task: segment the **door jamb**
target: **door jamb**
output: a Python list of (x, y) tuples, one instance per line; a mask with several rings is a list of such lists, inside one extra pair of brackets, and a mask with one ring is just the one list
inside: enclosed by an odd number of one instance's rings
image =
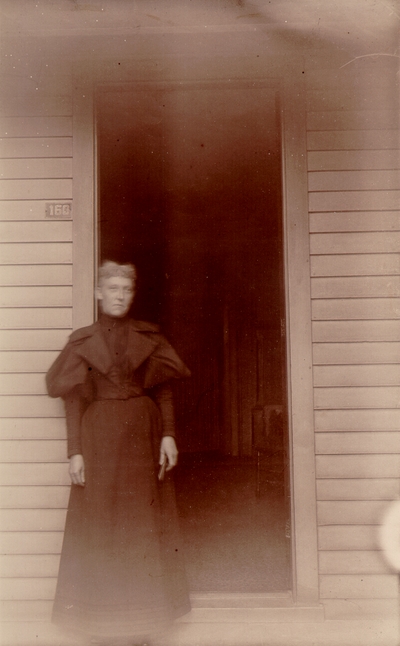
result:
[[(308, 194), (307, 189), (305, 83), (299, 67), (297, 74), (291, 69), (282, 85), (282, 144), (283, 208), (287, 330), (287, 367), (288, 381), (291, 489), (293, 597), (297, 605), (314, 605), (319, 603), (315, 463), (313, 404), (310, 277), (309, 262)], [(93, 292), (97, 259), (96, 254), (95, 129), (93, 80), (93, 75), (86, 70), (84, 74), (78, 71), (74, 76), (73, 146), (74, 208), (73, 233), (73, 285), (80, 287), (73, 290), (73, 329), (93, 322), (95, 313)]]
[(295, 601), (300, 605), (316, 604), (319, 599), (316, 488), (312, 357), (310, 263), (308, 208), (306, 125), (306, 83), (300, 67), (296, 73), (286, 74), (282, 89), (282, 155), (283, 207), (287, 335), (287, 360), (291, 489), (293, 588)]
[(74, 70), (73, 97), (73, 198), (72, 256), (73, 264), (72, 274), (73, 294), (72, 325), (74, 329), (92, 324), (95, 316), (95, 301), (94, 297), (96, 258), (95, 253), (97, 224), (95, 214), (96, 209), (95, 174), (95, 141), (94, 98), (92, 76), (87, 69), (85, 73), (78, 68)]

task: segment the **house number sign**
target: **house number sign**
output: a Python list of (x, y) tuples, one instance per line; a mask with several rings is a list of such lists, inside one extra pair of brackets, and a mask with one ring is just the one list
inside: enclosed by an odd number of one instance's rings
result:
[(72, 218), (72, 202), (47, 202), (45, 206), (45, 212), (46, 218), (59, 219), (65, 219)]

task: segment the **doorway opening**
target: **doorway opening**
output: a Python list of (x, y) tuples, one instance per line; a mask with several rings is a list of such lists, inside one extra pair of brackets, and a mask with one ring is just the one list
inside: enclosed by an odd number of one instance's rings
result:
[(193, 374), (190, 379), (176, 385), (175, 394), (180, 461), (175, 477), (189, 583), (192, 591), (235, 592), (281, 592), (290, 589), (290, 510), (288, 482), (284, 283), (281, 178), (281, 154), (278, 91), (268, 83), (220, 83), (146, 84), (99, 88), (96, 103), (98, 164), (99, 258), (134, 263), (138, 271), (138, 291), (133, 307), (133, 317), (158, 323)]

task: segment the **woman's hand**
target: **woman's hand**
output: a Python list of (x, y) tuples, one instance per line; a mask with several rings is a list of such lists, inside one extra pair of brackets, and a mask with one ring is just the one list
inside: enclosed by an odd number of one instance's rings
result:
[(76, 454), (70, 457), (69, 473), (72, 483), (81, 486), (85, 486), (85, 469), (83, 456), (80, 454)]
[(164, 436), (162, 439), (160, 449), (160, 465), (162, 465), (167, 458), (167, 465), (166, 470), (168, 471), (172, 469), (177, 464), (178, 458), (178, 452), (175, 440), (172, 436)]

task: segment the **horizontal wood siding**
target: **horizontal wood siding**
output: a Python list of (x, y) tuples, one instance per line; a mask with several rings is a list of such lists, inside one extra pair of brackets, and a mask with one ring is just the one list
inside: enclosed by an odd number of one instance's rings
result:
[(55, 588), (69, 488), (66, 463), (65, 428), (62, 403), (46, 396), (44, 374), (65, 342), (72, 328), (72, 222), (70, 218), (52, 219), (46, 217), (46, 202), (72, 200), (72, 97), (69, 93), (3, 97), (0, 101), (0, 402), (1, 427), (0, 438), (1, 471), (0, 480), (1, 554), (1, 593), (4, 620), (15, 617), (48, 620)]
[[(398, 578), (390, 573), (380, 551), (377, 530), (387, 503), (399, 496), (400, 444), (400, 340), (398, 326), (400, 315), (400, 225), (399, 206), (400, 194), (397, 108), (381, 98), (390, 94), (395, 82), (389, 63), (364, 59), (340, 69), (306, 71), (308, 90), (307, 142), (308, 148), (310, 241), (310, 275), (312, 292), (318, 533), (320, 592), (328, 617), (351, 617), (374, 612), (379, 615), (398, 604)], [(44, 93), (22, 94), (24, 81), (5, 79), (5, 87), (16, 91), (0, 99), (0, 341), (1, 471), (0, 478), (2, 602), (3, 619), (48, 619), (54, 594), (69, 487), (65, 450), (65, 431), (62, 402), (47, 398), (43, 376), (65, 342), (72, 325), (72, 221), (46, 219), (46, 202), (73, 200), (72, 145), (72, 96), (70, 75), (46, 77), (44, 70), (41, 82)], [(85, 145), (84, 132), (79, 143)]]
[(397, 577), (388, 567), (380, 551), (378, 529), (388, 503), (400, 496), (399, 476), (400, 470), (400, 254), (400, 160), (397, 106), (382, 98), (379, 90), (383, 77), (392, 78), (391, 64), (381, 63), (381, 78), (371, 73), (368, 61), (359, 61), (341, 72), (319, 73), (315, 70), (308, 75), (308, 168), (313, 334), (315, 430), (319, 540), (320, 595), (329, 618), (383, 615), (398, 602)]

